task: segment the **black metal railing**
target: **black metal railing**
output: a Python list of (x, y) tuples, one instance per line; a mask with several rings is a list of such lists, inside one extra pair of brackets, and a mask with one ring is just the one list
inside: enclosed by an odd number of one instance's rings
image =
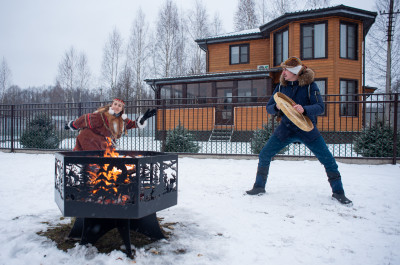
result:
[[(118, 149), (127, 150), (169, 152), (171, 146), (169, 135), (180, 126), (190, 135), (190, 141), (199, 148), (195, 152), (191, 149), (176, 152), (215, 155), (255, 155), (254, 148), (257, 130), (268, 130), (272, 132), (278, 124), (276, 118), (267, 114), (265, 106), (271, 96), (264, 97), (225, 97), (179, 98), (148, 100), (137, 102), (127, 102), (126, 112), (131, 119), (135, 119), (148, 108), (158, 108), (157, 116), (150, 119), (147, 128), (130, 130), (118, 142)], [(334, 156), (338, 158), (387, 158), (391, 158), (394, 164), (399, 157), (399, 93), (386, 94), (324, 95), (325, 113), (318, 117), (318, 127)], [(71, 150), (74, 146), (77, 133), (64, 130), (64, 125), (68, 120), (73, 120), (86, 113), (94, 111), (105, 102), (83, 102), (76, 103), (4, 105), (0, 105), (0, 149), (15, 150)], [(281, 156), (313, 156), (303, 144), (291, 144)], [(366, 147), (359, 147), (362, 139), (368, 148), (368, 137), (372, 137), (370, 145), (375, 148), (373, 153), (365, 151)], [(47, 135), (38, 129), (38, 123), (51, 125)], [(30, 139), (41, 136), (43, 140), (35, 141), (28, 142)], [(372, 135), (380, 130), (382, 135)]]

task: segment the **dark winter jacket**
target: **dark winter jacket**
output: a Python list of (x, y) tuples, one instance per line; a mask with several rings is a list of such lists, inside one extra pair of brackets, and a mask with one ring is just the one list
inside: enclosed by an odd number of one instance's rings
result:
[[(275, 129), (274, 134), (276, 136), (282, 141), (286, 140), (289, 137), (297, 137), (305, 143), (309, 143), (315, 140), (321, 134), (316, 127), (317, 121), (317, 116), (324, 112), (324, 104), (318, 87), (314, 80), (314, 74), (311, 69), (307, 69), (299, 74), (298, 81), (285, 81), (281, 75), (280, 83), (276, 87), (273, 93), (280, 92), (290, 97), (295, 102), (304, 108), (304, 115), (310, 118), (314, 126), (313, 130), (307, 132), (300, 129), (283, 114), (281, 124)], [(280, 111), (276, 107), (276, 103), (272, 95), (266, 107), (268, 113), (274, 115)]]

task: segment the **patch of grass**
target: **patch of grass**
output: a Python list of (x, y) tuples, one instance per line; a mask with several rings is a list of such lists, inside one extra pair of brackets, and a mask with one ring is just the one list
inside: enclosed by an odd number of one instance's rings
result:
[[(51, 240), (56, 243), (58, 249), (62, 250), (66, 252), (69, 249), (74, 248), (75, 244), (81, 240), (79, 240), (68, 238), (68, 236), (72, 228), (76, 218), (72, 218), (70, 223), (66, 224), (58, 224), (55, 226), (50, 227), (45, 231), (41, 231), (36, 234), (43, 236)], [(101, 237), (94, 245), (98, 249), (99, 253), (104, 253), (108, 254), (114, 250), (122, 251), (121, 248), (124, 244), (122, 239), (117, 229), (116, 228), (111, 230)], [(140, 233), (134, 231), (130, 231), (130, 236), (131, 244), (137, 248), (141, 248), (154, 242), (158, 241)], [(167, 238), (171, 235), (171, 232), (167, 232), (162, 228), (174, 229), (171, 227), (177, 223), (167, 223), (160, 226), (162, 231)], [(47, 224), (49, 222), (42, 222)], [(132, 251), (134, 252), (134, 248)]]

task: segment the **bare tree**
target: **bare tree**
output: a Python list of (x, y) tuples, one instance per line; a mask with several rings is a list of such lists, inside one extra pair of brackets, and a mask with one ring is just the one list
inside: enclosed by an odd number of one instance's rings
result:
[(167, 77), (172, 74), (172, 68), (176, 65), (176, 61), (177, 61), (175, 56), (179, 45), (179, 30), (180, 28), (179, 21), (180, 23), (178, 11), (176, 4), (171, 0), (166, 0), (164, 4), (159, 11), (159, 14), (157, 24), (157, 47), (156, 45), (157, 52), (155, 55), (159, 63), (161, 75)]
[(311, 9), (322, 8), (327, 7), (331, 5), (331, 0), (307, 0), (303, 9)]
[[(133, 83), (132, 91), (126, 92), (130, 96), (125, 98), (127, 100), (132, 98), (134, 94), (134, 91), (137, 91), (135, 96), (136, 100), (141, 100), (144, 87), (144, 80), (146, 75), (150, 52), (149, 41), (149, 27), (147, 21), (146, 23), (145, 15), (140, 8), (137, 12), (136, 16), (132, 24), (130, 37), (128, 45), (128, 58), (131, 69), (132, 73), (128, 75), (128, 70), (125, 66), (125, 75), (134, 76), (134, 85)], [(125, 89), (129, 89), (126, 86)]]
[(216, 12), (215, 11), (214, 16), (212, 19), (210, 30), (210, 35), (215, 36), (220, 34), (225, 31), (224, 30), (222, 20), (218, 12)]
[[(296, 3), (296, 0), (258, 0), (257, 3), (258, 17), (262, 24), (264, 24), (271, 20), (272, 20), (288, 12), (291, 12), (295, 10), (304, 9)], [(314, 1), (318, 3), (320, 2), (331, 1), (329, 0), (308, 0), (310, 1)], [(314, 7), (308, 7), (307, 4), (304, 8), (309, 9)]]
[(111, 32), (103, 50), (102, 76), (103, 81), (107, 88), (111, 90), (111, 94), (116, 94), (116, 88), (119, 78), (120, 63), (122, 54), (122, 49), (123, 41), (121, 35), (115, 27), (112, 32)]
[(11, 71), (9, 68), (5, 58), (3, 57), (0, 68), (0, 84), (1, 100), (1, 104), (4, 104), (5, 96), (7, 89), (10, 87), (11, 83)]
[(66, 91), (66, 98), (62, 99), (64, 101), (78, 102), (82, 101), (81, 95), (83, 90), (88, 88), (89, 81), (91, 75), (86, 55), (82, 51), (79, 55), (73, 46), (67, 51), (66, 51), (61, 62), (59, 64), (58, 69), (58, 73), (56, 78), (56, 82)]
[(259, 21), (256, 13), (256, 9), (255, 0), (238, 0), (238, 4), (237, 9), (234, 16), (234, 22), (235, 30), (239, 31), (249, 29), (255, 28), (259, 26)]
[(88, 60), (86, 54), (82, 53), (79, 56), (77, 64), (77, 71), (78, 69), (77, 76), (77, 86), (76, 88), (80, 91), (82, 91), (90, 88), (89, 86), (91, 78), (91, 72), (89, 67)]
[[(379, 91), (385, 92), (385, 88), (387, 67), (387, 23), (388, 17), (384, 15), (378, 15), (375, 22), (371, 28), (368, 34), (366, 43), (367, 47), (366, 52), (366, 68), (367, 76), (372, 76), (369, 80), (378, 86)], [(400, 16), (398, 15), (394, 21), (393, 25), (394, 27), (393, 37), (391, 53), (391, 62), (392, 60), (391, 75), (392, 79), (391, 86), (391, 92), (393, 92), (397, 80), (400, 80)], [(376, 0), (375, 5), (376, 10), (380, 11), (389, 10), (389, 0)], [(397, 10), (400, 6), (400, 0), (394, 0), (394, 9)]]
[(187, 31), (191, 39), (189, 47), (191, 56), (190, 57), (190, 64), (189, 68), (191, 74), (197, 74), (205, 72), (206, 64), (205, 53), (200, 48), (194, 40), (199, 39), (206, 37), (210, 35), (210, 29), (209, 16), (205, 4), (200, 0), (195, 0), (194, 3), (193, 9), (189, 10), (188, 15), (188, 26)]
[(174, 65), (171, 70), (172, 75), (182, 75), (187, 74), (188, 64), (188, 58), (187, 54), (188, 46), (188, 33), (187, 35), (188, 30), (186, 24), (187, 26), (187, 21), (184, 14), (182, 8), (180, 11), (179, 9), (180, 14), (178, 18), (179, 23), (178, 24), (177, 45), (175, 50), (174, 53), (175, 53), (174, 58)]

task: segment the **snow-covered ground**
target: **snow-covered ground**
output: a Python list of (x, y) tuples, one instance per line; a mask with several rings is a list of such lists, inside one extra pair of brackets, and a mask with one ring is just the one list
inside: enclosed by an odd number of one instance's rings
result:
[(0, 243), (0, 264), (74, 264), (222, 264), (338, 264), (342, 265), (349, 264), (400, 264), (400, 165), (355, 165), (339, 163), (347, 196), (354, 201), (353, 207), (346, 207), (332, 200), (329, 186), (322, 166), (316, 161), (273, 161), (266, 195), (255, 197), (244, 195), (244, 191), (252, 186), (258, 160), (211, 159), (179, 158), (179, 182), (178, 205), (159, 212), (158, 216), (164, 218), (162, 222), (176, 222), (170, 238), (151, 244), (152, 252), (146, 248), (136, 249), (135, 261), (128, 259), (120, 250), (107, 254), (98, 254), (96, 248), (77, 245), (67, 252), (59, 251), (54, 243), (36, 233), (60, 222), (61, 213), (54, 201), (54, 156), (50, 154), (0, 153)]

